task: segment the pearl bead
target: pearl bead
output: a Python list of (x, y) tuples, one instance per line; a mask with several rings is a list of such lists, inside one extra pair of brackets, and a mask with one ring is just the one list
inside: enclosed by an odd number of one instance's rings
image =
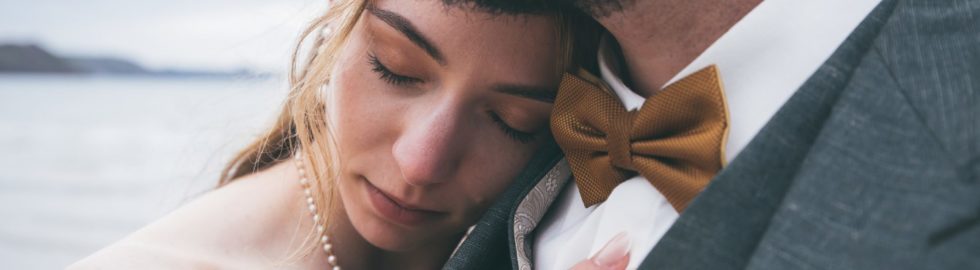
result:
[(298, 150), (295, 156), (296, 164), (300, 177), (299, 181), (303, 189), (308, 206), (308, 209), (311, 211), (313, 222), (319, 235), (321, 236), (320, 240), (324, 252), (328, 255), (327, 260), (332, 270), (339, 270), (342, 268), (337, 263), (337, 259), (332, 252), (332, 244), (329, 242), (330, 238), (324, 233), (325, 229), (324, 225), (320, 224), (320, 215), (316, 212), (317, 208), (316, 203), (312, 195), (312, 191), (310, 188), (309, 181), (306, 177), (303, 166), (301, 153)]

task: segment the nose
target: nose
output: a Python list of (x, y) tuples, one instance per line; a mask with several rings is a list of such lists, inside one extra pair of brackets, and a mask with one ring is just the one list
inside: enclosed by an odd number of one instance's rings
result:
[(465, 134), (463, 134), (461, 111), (450, 104), (444, 104), (436, 107), (428, 106), (422, 107), (422, 112), (406, 116), (401, 133), (393, 146), (392, 152), (405, 181), (412, 185), (421, 186), (436, 184), (448, 181), (457, 169), (465, 147), (460, 143)]

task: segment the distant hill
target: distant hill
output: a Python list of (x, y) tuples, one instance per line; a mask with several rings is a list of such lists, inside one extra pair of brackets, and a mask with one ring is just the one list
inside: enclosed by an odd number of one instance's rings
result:
[(36, 45), (8, 45), (0, 44), (0, 72), (21, 72), (44, 73), (76, 73), (84, 71), (77, 68), (68, 61), (50, 53)]
[(264, 76), (269, 74), (257, 74), (245, 69), (225, 72), (182, 70), (149, 70), (132, 61), (117, 58), (97, 57), (64, 57), (53, 54), (34, 44), (19, 45), (15, 44), (0, 44), (0, 73), (66, 73), (89, 74), (136, 75), (175, 77), (208, 77), (245, 76), (249, 77)]
[(120, 59), (104, 58), (66, 58), (68, 63), (75, 68), (90, 73), (105, 73), (128, 74), (143, 74), (150, 72), (139, 65), (129, 61)]

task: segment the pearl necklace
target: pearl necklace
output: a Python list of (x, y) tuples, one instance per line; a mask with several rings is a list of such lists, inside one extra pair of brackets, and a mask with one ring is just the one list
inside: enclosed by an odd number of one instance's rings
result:
[(310, 182), (307, 177), (301, 153), (298, 150), (295, 159), (295, 164), (299, 173), (300, 180), (299, 181), (303, 189), (308, 208), (312, 216), (313, 224), (317, 231), (317, 235), (323, 250), (327, 256), (327, 261), (332, 270), (341, 270), (341, 267), (337, 263), (337, 259), (333, 252), (333, 247), (330, 241), (331, 239), (325, 234), (325, 226), (321, 222), (321, 217), (317, 211), (317, 207), (314, 199), (312, 195), (313, 191), (311, 188)]

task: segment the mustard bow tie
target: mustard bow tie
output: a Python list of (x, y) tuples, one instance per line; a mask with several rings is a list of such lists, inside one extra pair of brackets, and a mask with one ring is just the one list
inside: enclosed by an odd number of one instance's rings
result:
[(674, 208), (681, 212), (723, 166), (723, 150), (728, 128), (727, 108), (717, 68), (709, 66), (671, 85), (647, 98), (639, 110), (627, 111), (617, 97), (592, 75), (582, 71), (579, 76), (567, 73), (562, 78), (551, 119), (551, 128), (559, 145), (566, 155), (586, 207), (604, 201), (619, 183), (639, 173), (664, 195)]

